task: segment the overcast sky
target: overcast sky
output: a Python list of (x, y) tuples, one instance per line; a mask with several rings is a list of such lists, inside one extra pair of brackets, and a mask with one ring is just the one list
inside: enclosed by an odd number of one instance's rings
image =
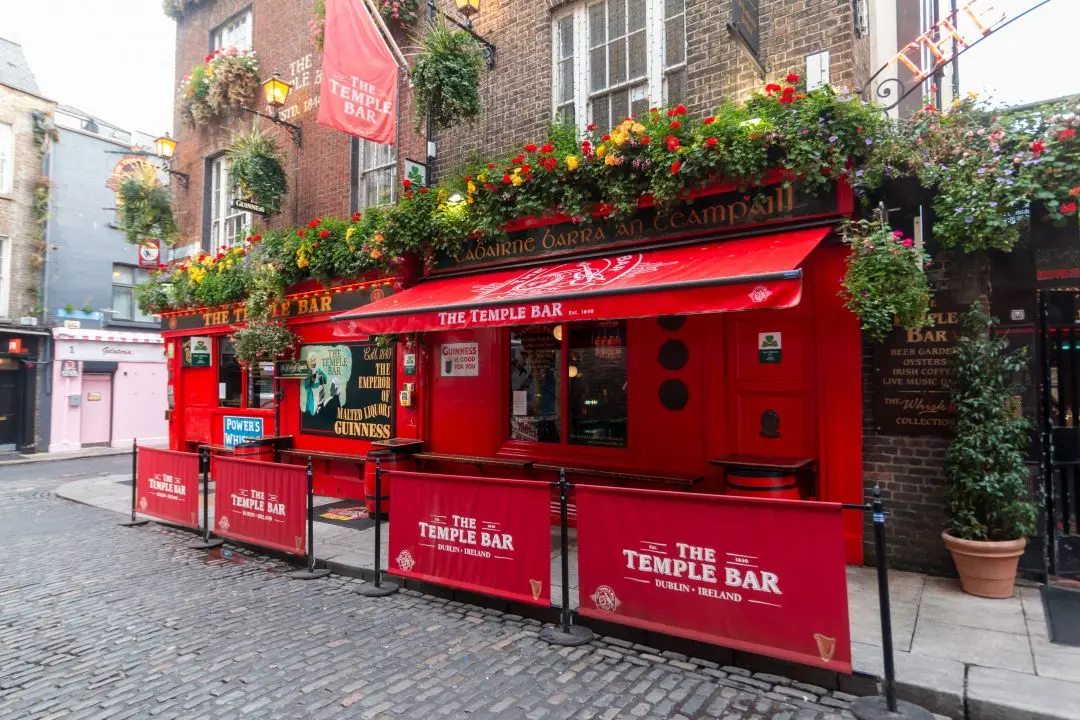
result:
[[(21, 43), (44, 94), (53, 100), (76, 107), (122, 127), (155, 135), (171, 127), (174, 89), (174, 22), (163, 14), (159, 0), (0, 0), (0, 36)], [(1005, 104), (1015, 104), (1080, 92), (1080, 73), (1076, 73), (1080, 27), (1080, 0), (1053, 0), (985, 41), (961, 57), (960, 75), (964, 91), (974, 90)], [(1036, 0), (998, 0), (993, 6), (1031, 6)]]

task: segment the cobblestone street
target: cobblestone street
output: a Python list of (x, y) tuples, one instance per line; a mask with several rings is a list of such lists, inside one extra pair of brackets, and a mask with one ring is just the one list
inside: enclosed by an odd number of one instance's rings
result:
[(380, 600), (356, 596), (357, 581), (336, 577), (307, 583), (283, 578), (286, 564), (238, 552), (226, 559), (187, 549), (191, 536), (154, 525), (133, 529), (117, 527), (118, 515), (54, 498), (49, 491), (58, 481), (12, 479), (0, 484), (0, 545), (7, 555), (0, 579), (0, 720), (35, 718), (185, 718), (513, 718), (842, 718), (849, 697), (771, 676), (751, 676), (744, 671), (602, 638), (583, 648), (557, 648), (537, 640), (538, 622), (408, 592)]

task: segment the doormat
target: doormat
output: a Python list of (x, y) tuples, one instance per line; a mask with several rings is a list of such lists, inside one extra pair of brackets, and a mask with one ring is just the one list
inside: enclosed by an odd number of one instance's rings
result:
[(1076, 647), (1080, 647), (1080, 590), (1069, 589), (1058, 586), (1046, 585), (1043, 589), (1043, 596), (1049, 622), (1050, 637), (1052, 642)]
[(374, 519), (370, 518), (365, 504), (361, 501), (351, 500), (345, 500), (322, 506), (315, 507), (315, 520), (333, 525), (343, 526), (356, 530), (364, 530), (374, 526)]

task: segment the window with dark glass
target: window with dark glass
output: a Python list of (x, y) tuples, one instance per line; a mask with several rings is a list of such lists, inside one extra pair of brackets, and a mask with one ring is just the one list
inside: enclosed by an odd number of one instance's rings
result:
[(618, 321), (568, 325), (568, 439), (570, 444), (615, 447), (627, 447), (627, 391), (626, 324)]
[(232, 342), (229, 338), (223, 337), (218, 340), (218, 358), (219, 406), (240, 408), (243, 395), (243, 372)]
[(262, 362), (248, 369), (248, 408), (272, 408), (274, 403), (274, 362)]
[(561, 326), (528, 326), (512, 331), (510, 343), (510, 381), (511, 387), (510, 440), (555, 443), (561, 442), (562, 432), (561, 394), (562, 376), (562, 353)]
[[(621, 448), (627, 447), (627, 393), (626, 322), (615, 321), (564, 325), (530, 326), (512, 330), (510, 334), (510, 440), (539, 442)], [(563, 412), (563, 397), (567, 398), (566, 417)]]

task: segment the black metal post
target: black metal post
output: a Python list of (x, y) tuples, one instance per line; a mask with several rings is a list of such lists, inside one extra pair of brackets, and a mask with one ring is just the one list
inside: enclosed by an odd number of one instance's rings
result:
[(374, 527), (375, 535), (375, 555), (374, 562), (375, 578), (373, 583), (364, 583), (357, 592), (362, 595), (370, 597), (380, 597), (389, 595), (398, 591), (399, 587), (397, 583), (389, 581), (383, 582), (381, 576), (381, 514), (382, 478), (381, 461), (376, 458), (375, 479), (375, 523)]
[(199, 465), (201, 473), (202, 498), (203, 506), (203, 522), (204, 534), (203, 539), (195, 542), (189, 546), (193, 549), (205, 550), (220, 547), (225, 542), (219, 538), (212, 538), (209, 520), (209, 486), (210, 452), (209, 448), (202, 445), (199, 449)]
[(133, 438), (132, 461), (132, 481), (131, 504), (131, 511), (130, 520), (119, 524), (124, 527), (136, 527), (145, 525), (150, 521), (137, 519), (136, 515), (137, 497), (137, 479), (138, 447), (136, 438)]
[(568, 500), (570, 485), (567, 480), (565, 468), (560, 469), (558, 485), (560, 500), (560, 551), (561, 573), (561, 607), (559, 628), (549, 627), (541, 631), (540, 638), (550, 643), (566, 646), (574, 646), (586, 644), (592, 640), (594, 635), (590, 629), (572, 624), (572, 611), (570, 607), (569, 580), (569, 539), (568, 516)]
[(894, 656), (892, 638), (890, 599), (888, 585), (885, 531), (885, 514), (881, 497), (880, 487), (875, 486), (872, 495), (871, 509), (873, 514), (874, 536), (879, 598), (884, 672), (884, 697), (878, 696), (861, 697), (852, 703), (850, 710), (860, 720), (891, 720), (895, 719), (932, 720), (933, 716), (930, 712), (914, 704), (896, 700), (896, 690)]
[(307, 460), (306, 473), (307, 547), (306, 569), (292, 572), (288, 576), (293, 579), (309, 580), (324, 577), (330, 574), (330, 570), (326, 568), (316, 569), (316, 559), (314, 545), (314, 515), (313, 470), (312, 459), (309, 455)]

